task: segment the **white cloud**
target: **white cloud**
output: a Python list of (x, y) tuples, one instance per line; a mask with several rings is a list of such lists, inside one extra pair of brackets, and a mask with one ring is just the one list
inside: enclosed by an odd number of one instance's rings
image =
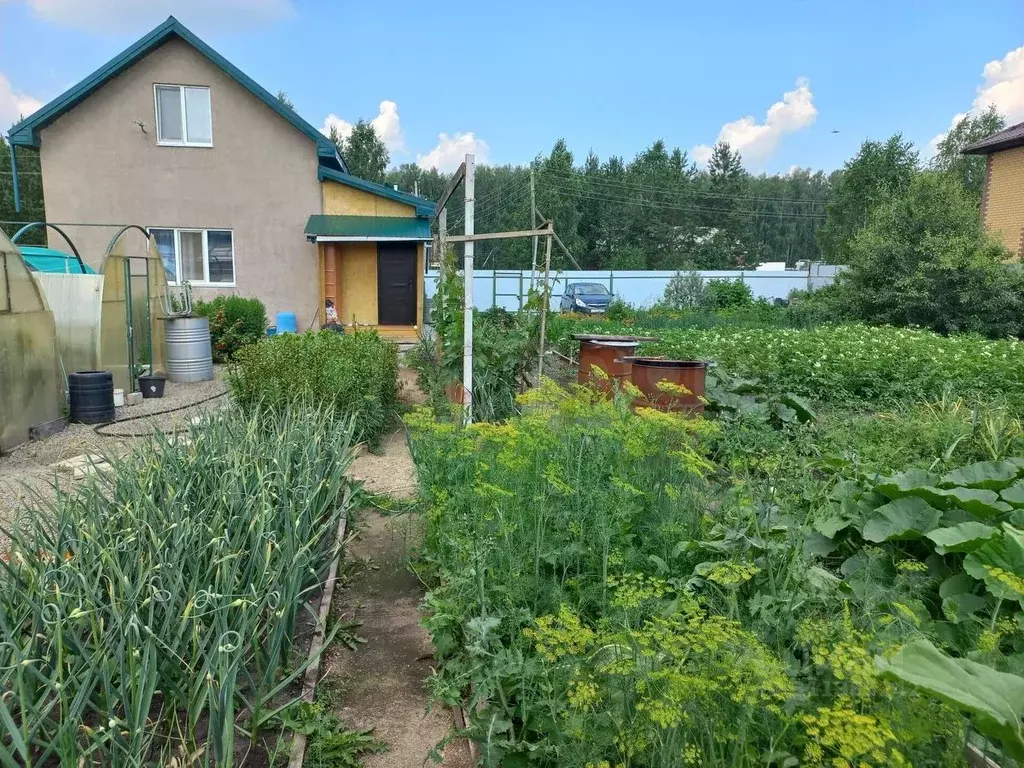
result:
[[(379, 138), (383, 141), (392, 155), (405, 153), (406, 149), (400, 123), (397, 103), (389, 100), (380, 101), (378, 114), (369, 121)], [(338, 133), (343, 139), (347, 139), (355, 125), (331, 112), (325, 119), (322, 130), (325, 135), (329, 135), (332, 127), (336, 129)]]
[[(1001, 59), (988, 62), (983, 69), (983, 82), (977, 87), (977, 91), (969, 112), (978, 113), (984, 112), (990, 105), (994, 105), (999, 112), (1004, 115), (1010, 125), (1024, 120), (1024, 45), (1009, 52)], [(937, 145), (947, 136), (948, 130), (934, 137), (928, 144), (931, 155), (937, 150)], [(957, 113), (950, 122), (951, 129), (969, 113)]]
[(452, 137), (445, 133), (439, 133), (439, 144), (425, 155), (417, 155), (417, 164), (424, 169), (436, 168), (441, 172), (451, 172), (458, 168), (467, 153), (475, 154), (477, 163), (488, 163), (490, 148), (486, 142), (476, 137), (473, 132), (456, 132)]
[[(768, 109), (763, 123), (758, 123), (754, 117), (749, 115), (723, 125), (715, 142), (728, 142), (733, 150), (741, 153), (746, 161), (756, 164), (765, 162), (777, 149), (784, 135), (802, 130), (815, 122), (817, 114), (809, 81), (805, 78), (799, 78), (794, 89), (784, 93), (781, 101), (775, 103)], [(691, 154), (698, 163), (703, 164), (710, 159), (713, 147), (706, 145), (699, 145), (692, 150)]]
[(8, 79), (0, 72), (0, 132), (6, 133), (8, 127), (17, 122), (23, 117), (27, 117), (42, 106), (42, 102), (22, 93), (16, 92)]
[(95, 32), (117, 33), (137, 30), (141, 27), (154, 26), (173, 14), (185, 24), (195, 23), (205, 28), (214, 27), (233, 29), (239, 26), (271, 23), (290, 16), (294, 9), (292, 0), (24, 0), (35, 14), (46, 21)]

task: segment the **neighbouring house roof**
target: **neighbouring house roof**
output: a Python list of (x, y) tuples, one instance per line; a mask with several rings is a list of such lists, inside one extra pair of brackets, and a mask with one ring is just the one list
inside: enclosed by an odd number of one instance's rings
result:
[(428, 218), (336, 215), (311, 215), (307, 222), (305, 232), (307, 239), (318, 242), (408, 241), (426, 241), (431, 239), (430, 222)]
[(97, 70), (25, 119), (13, 126), (8, 133), (11, 145), (39, 147), (41, 130), (87, 98), (107, 82), (123, 72), (170, 39), (176, 37), (191, 45), (211, 62), (315, 143), (321, 165), (339, 172), (347, 172), (347, 167), (331, 141), (313, 126), (203, 41), (171, 15), (167, 20)]
[(388, 185), (369, 181), (359, 178), (348, 173), (336, 171), (325, 167), (320, 167), (318, 171), (318, 178), (322, 181), (327, 180), (343, 184), (375, 195), (380, 196), (414, 207), (418, 217), (432, 217), (435, 209), (434, 203), (424, 198), (407, 193), (399, 191)]
[(1024, 122), (1021, 122), (964, 147), (961, 151), (962, 154), (971, 154), (986, 155), (999, 151), (1024, 146)]

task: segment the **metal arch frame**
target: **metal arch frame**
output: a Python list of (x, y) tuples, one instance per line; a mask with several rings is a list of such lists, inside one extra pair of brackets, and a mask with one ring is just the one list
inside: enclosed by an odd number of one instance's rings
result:
[(11, 238), (11, 242), (16, 245), (18, 244), (18, 239), (25, 233), (37, 227), (50, 228), (54, 230), (60, 234), (71, 249), (73, 254), (79, 263), (82, 274), (86, 274), (86, 266), (73, 242), (65, 231), (55, 224), (44, 222), (32, 222), (19, 229)]
[(136, 229), (143, 233), (147, 240), (150, 240), (151, 234), (148, 229), (136, 224), (132, 224), (124, 226), (114, 234), (104, 253), (104, 256), (110, 255), (117, 242), (123, 234), (132, 229)]

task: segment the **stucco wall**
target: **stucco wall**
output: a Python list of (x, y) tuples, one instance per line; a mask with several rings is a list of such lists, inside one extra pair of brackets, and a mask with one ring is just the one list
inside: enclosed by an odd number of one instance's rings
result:
[(326, 181), (322, 183), (323, 213), (329, 215), (355, 215), (366, 216), (411, 217), (415, 216), (415, 208), (389, 199), (370, 194), (336, 182)]
[[(318, 254), (315, 246), (306, 242), (303, 233), (307, 217), (322, 210), (315, 144), (187, 44), (175, 38), (162, 46), (41, 132), (41, 158), (47, 220), (54, 222), (133, 224), (155, 227), (232, 229), (235, 254), (235, 288), (196, 288), (195, 295), (206, 298), (223, 292), (258, 297), (265, 302), (272, 322), (275, 311), (296, 311), (301, 327), (307, 326), (318, 310)], [(158, 83), (210, 86), (214, 145), (211, 149), (157, 146), (153, 84)], [(87, 262), (96, 268), (114, 228), (70, 227), (69, 232)], [(58, 235), (50, 244), (64, 247)], [(135, 122), (143, 122), (145, 134)]]
[(1022, 241), (1024, 237), (1024, 146), (994, 153), (990, 156), (987, 168), (987, 186), (984, 205), (984, 218), (987, 229), (1014, 254), (1021, 255)]

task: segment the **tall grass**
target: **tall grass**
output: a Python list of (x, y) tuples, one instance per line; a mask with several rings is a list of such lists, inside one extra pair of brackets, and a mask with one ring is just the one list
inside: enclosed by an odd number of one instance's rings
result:
[(297, 407), (275, 416), (248, 417), (233, 409), (192, 428), (186, 440), (159, 435), (73, 495), (61, 494), (37, 514), (25, 514), (12, 532), (11, 558), (0, 570), (0, 765), (133, 766), (167, 762), (172, 755), (200, 755), (206, 764), (228, 765), (280, 703), (282, 694), (301, 671), (292, 664), (297, 620), (334, 555), (334, 533), (347, 505), (345, 472), (351, 460), (351, 422), (338, 420), (331, 411)]

